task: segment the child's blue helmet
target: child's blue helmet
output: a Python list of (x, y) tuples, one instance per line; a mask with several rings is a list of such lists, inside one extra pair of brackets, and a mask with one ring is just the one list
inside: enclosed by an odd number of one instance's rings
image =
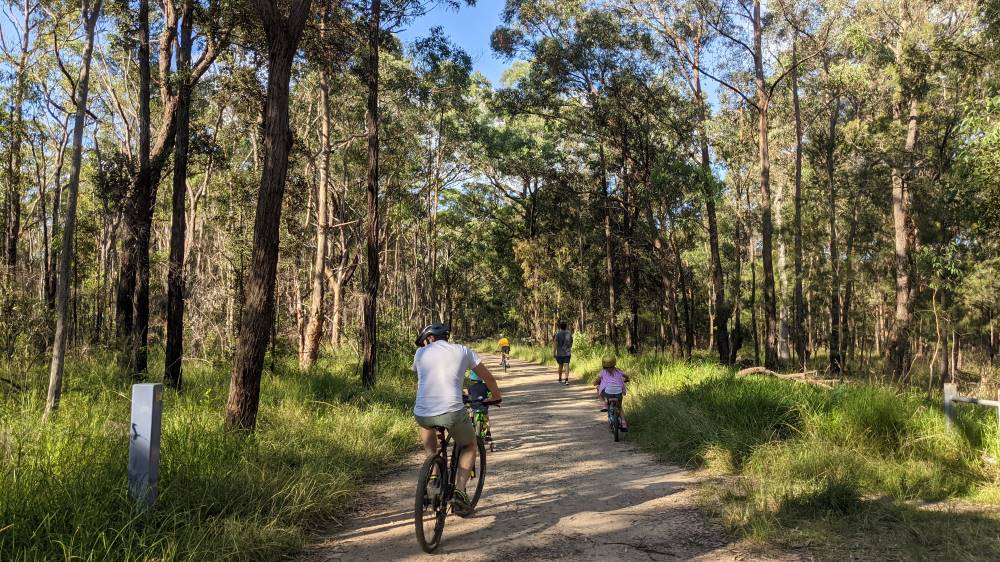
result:
[(476, 382), (480, 380), (479, 376), (473, 371), (470, 371), (470, 373), (469, 377), (471, 381)]

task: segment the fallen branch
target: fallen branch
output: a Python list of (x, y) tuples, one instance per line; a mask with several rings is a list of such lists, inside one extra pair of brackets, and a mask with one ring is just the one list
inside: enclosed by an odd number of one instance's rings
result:
[(4, 377), (0, 377), (0, 382), (4, 382), (8, 384), (16, 390), (19, 391), (23, 390), (23, 389), (20, 385), (9, 379)]
[(744, 376), (756, 374), (766, 375), (785, 380), (790, 380), (798, 382), (804, 382), (825, 388), (832, 389), (834, 384), (841, 382), (837, 379), (814, 379), (809, 377), (817, 375), (817, 371), (813, 370), (796, 373), (784, 374), (778, 373), (764, 367), (757, 366), (744, 369), (738, 372), (736, 376)]

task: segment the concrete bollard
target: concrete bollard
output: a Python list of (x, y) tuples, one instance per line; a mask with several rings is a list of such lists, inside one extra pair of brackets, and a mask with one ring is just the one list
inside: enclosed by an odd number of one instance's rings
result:
[(159, 465), (163, 385), (158, 383), (133, 385), (131, 412), (130, 439), (128, 473), (129, 495), (143, 508), (150, 508), (157, 498)]

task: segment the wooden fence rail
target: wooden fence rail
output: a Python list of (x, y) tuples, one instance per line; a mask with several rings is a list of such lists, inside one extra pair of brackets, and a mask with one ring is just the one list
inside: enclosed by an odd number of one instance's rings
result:
[(949, 428), (954, 425), (956, 416), (956, 403), (962, 403), (995, 408), (997, 412), (998, 428), (998, 436), (1000, 436), (1000, 400), (981, 399), (959, 395), (957, 384), (951, 383), (946, 383), (943, 388), (944, 392), (944, 410), (946, 418), (946, 423)]

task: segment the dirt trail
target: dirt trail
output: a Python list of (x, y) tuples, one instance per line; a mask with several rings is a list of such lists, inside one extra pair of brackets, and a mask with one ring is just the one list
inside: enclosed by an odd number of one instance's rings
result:
[[(498, 450), (488, 456), (486, 486), (476, 514), (468, 520), (449, 515), (442, 544), (433, 558), (452, 561), (509, 560), (702, 560), (797, 559), (787, 554), (754, 550), (735, 542), (696, 505), (694, 489), (703, 477), (699, 473), (659, 463), (630, 443), (613, 443), (592, 388), (575, 379), (568, 387), (557, 384), (555, 369), (513, 360), (511, 369), (498, 377), (504, 393), (504, 406), (491, 409), (491, 422)], [(302, 561), (417, 560), (432, 558), (421, 551), (414, 536), (413, 503), (416, 475), (422, 453), (407, 467), (372, 487), (371, 501), (351, 520), (302, 554)], [(496, 374), (498, 357), (483, 357)]]

